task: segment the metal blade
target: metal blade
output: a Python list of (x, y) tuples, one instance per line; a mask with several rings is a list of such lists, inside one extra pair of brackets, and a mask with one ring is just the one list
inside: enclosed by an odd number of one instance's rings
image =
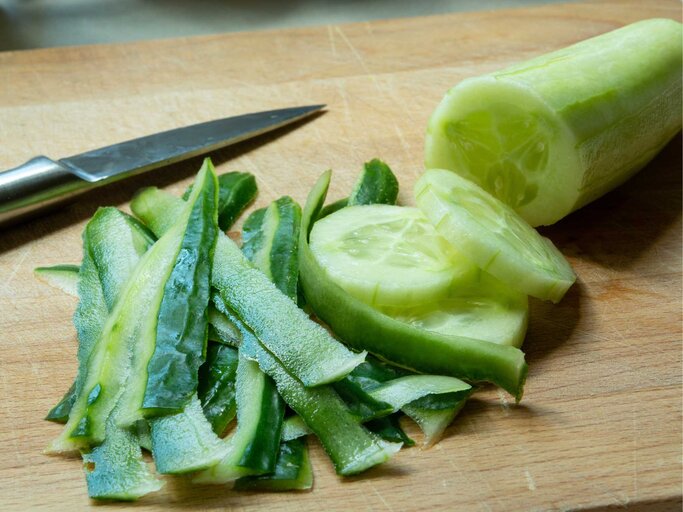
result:
[(59, 160), (80, 178), (92, 183), (146, 171), (218, 149), (271, 131), (304, 118), (320, 110), (326, 105), (313, 105), (254, 113), (216, 120), (175, 129), (108, 146)]

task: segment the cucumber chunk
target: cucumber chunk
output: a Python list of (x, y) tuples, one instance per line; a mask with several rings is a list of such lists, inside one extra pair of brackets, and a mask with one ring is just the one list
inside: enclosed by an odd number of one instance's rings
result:
[(434, 112), (429, 123), (425, 146), (425, 167), (449, 169), (476, 183), (515, 210), (533, 226), (551, 224), (622, 183), (645, 165), (681, 128), (682, 25), (674, 20), (652, 19), (639, 22), (491, 74), (465, 80), (449, 91)]
[(326, 269), (329, 278), (359, 300), (375, 306), (409, 306), (422, 304), (446, 296), (452, 281), (460, 269), (454, 263), (454, 252), (446, 240), (442, 238), (418, 209), (386, 205), (364, 205), (346, 207), (316, 222), (310, 234), (310, 249), (322, 267)]
[(415, 184), (415, 200), (440, 234), (481, 268), (511, 287), (535, 297), (558, 302), (573, 283), (576, 277), (568, 262), (549, 240), (541, 236), (509, 207), (501, 202), (474, 183), (446, 170), (433, 169), (425, 172)]

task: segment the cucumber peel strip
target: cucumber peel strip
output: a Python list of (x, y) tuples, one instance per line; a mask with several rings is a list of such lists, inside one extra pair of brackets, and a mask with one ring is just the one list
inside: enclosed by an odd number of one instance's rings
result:
[[(353, 353), (332, 338), (325, 329), (311, 320), (259, 270), (254, 267), (228, 237), (219, 232), (212, 271), (212, 284), (219, 292), (222, 299), (246, 324), (266, 347), (306, 386), (314, 386), (339, 380), (364, 360), (365, 353)], [(183, 201), (157, 189), (147, 189), (133, 200), (131, 208), (158, 236), (168, 224), (160, 216), (171, 216), (182, 207)], [(158, 200), (163, 206), (163, 213), (154, 207)]]

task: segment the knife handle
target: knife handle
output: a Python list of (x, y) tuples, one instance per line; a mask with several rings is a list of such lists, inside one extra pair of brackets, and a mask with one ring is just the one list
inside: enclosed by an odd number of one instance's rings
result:
[(68, 198), (87, 188), (89, 184), (76, 176), (65, 166), (44, 156), (38, 156), (15, 168), (0, 173), (0, 225), (10, 224), (39, 210), (44, 209)]

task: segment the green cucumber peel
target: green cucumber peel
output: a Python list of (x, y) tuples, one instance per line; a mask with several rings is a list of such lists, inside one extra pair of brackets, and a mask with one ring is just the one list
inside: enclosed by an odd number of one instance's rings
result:
[(440, 439), (444, 431), (451, 423), (464, 406), (469, 398), (469, 394), (465, 396), (449, 396), (447, 400), (453, 403), (444, 407), (434, 408), (421, 406), (425, 399), (419, 399), (412, 403), (406, 405), (401, 409), (404, 413), (417, 423), (424, 435), (423, 446), (425, 448), (433, 445)]
[(383, 204), (392, 205), (396, 204), (399, 190), (398, 180), (387, 164), (378, 159), (374, 159), (365, 163), (361, 174), (354, 185), (347, 202), (347, 206), (374, 204)]
[(280, 446), (274, 471), (269, 475), (243, 477), (237, 480), (234, 485), (234, 490), (282, 491), (305, 490), (312, 488), (313, 474), (305, 439), (298, 438), (283, 442)]
[(144, 460), (142, 456), (140, 437), (137, 433), (125, 428), (120, 428), (115, 423), (115, 411), (107, 423), (105, 441), (100, 445), (95, 447), (89, 452), (82, 454), (84, 471), (88, 490), (88, 494), (91, 498), (101, 500), (135, 500), (149, 493), (160, 490), (165, 483), (154, 476), (148, 464)]
[(213, 430), (219, 436), (224, 432), (228, 424), (236, 417), (236, 377), (238, 361), (238, 352), (236, 348), (218, 343), (210, 343), (208, 348), (206, 361), (199, 370), (199, 377), (198, 396), (202, 405), (203, 411)]
[(387, 164), (378, 159), (374, 159), (364, 164), (363, 170), (355, 182), (349, 197), (341, 199), (323, 207), (318, 217), (322, 218), (348, 206), (374, 204), (384, 204), (395, 205), (398, 197), (399, 187), (398, 180)]
[[(226, 231), (230, 229), (238, 217), (255, 198), (257, 194), (257, 186), (255, 178), (252, 174), (243, 172), (229, 172), (218, 176), (219, 195), (218, 200), (219, 204), (218, 211), (218, 225), (222, 231)], [(187, 200), (190, 196), (192, 189), (191, 185), (183, 195), (182, 199)]]
[(243, 240), (242, 251), (248, 259), (272, 281), (282, 293), (294, 300), (296, 296), (298, 279), (298, 267), (297, 250), (301, 220), (301, 207), (287, 195), (273, 202), (266, 208), (255, 211), (245, 221), (243, 227)]
[(34, 273), (39, 279), (47, 284), (64, 292), (71, 296), (78, 297), (78, 281), (79, 265), (67, 264), (59, 264), (54, 266), (42, 267), (38, 267), (34, 269)]
[[(68, 266), (51, 267), (63, 274), (67, 272), (75, 276), (80, 299), (74, 319), (77, 329), (79, 341), (79, 373), (69, 392), (59, 405), (50, 412), (48, 419), (67, 421), (72, 405), (81, 389), (91, 351), (99, 335), (98, 331), (102, 326), (122, 289), (126, 280), (152, 242), (148, 231), (133, 218), (113, 208), (103, 208), (98, 210), (86, 226), (83, 234), (84, 254), (82, 267)], [(160, 489), (163, 483), (154, 476), (147, 463), (143, 460), (140, 445), (142, 441), (139, 433), (118, 427), (116, 423), (117, 406), (105, 424), (106, 435), (103, 443), (82, 454), (83, 464), (89, 496), (94, 499), (134, 500), (146, 494)]]
[[(219, 232), (212, 271), (212, 284), (219, 292), (222, 299), (254, 332), (262, 343), (305, 385), (314, 386), (338, 380), (348, 373), (364, 359), (365, 353), (355, 354), (336, 341), (324, 328), (314, 322), (285, 295), (260, 271), (250, 263), (235, 244), (226, 236)], [(157, 216), (170, 214), (172, 209), (182, 208), (183, 201), (157, 189), (148, 189), (140, 197), (139, 205), (135, 200), (131, 203), (131, 209), (158, 237), (165, 223)], [(159, 214), (152, 204), (159, 199), (166, 207)], [(175, 206), (170, 207), (174, 200)]]
[(310, 193), (303, 213), (302, 236), (299, 244), (300, 270), (300, 280), (307, 300), (319, 317), (328, 324), (341, 339), (357, 349), (366, 350), (394, 364), (429, 374), (452, 376), (470, 381), (487, 381), (499, 385), (520, 401), (527, 372), (523, 353), (517, 348), (474, 339), (425, 331), (393, 319), (352, 297), (337, 285), (330, 281), (311, 253), (305, 234), (310, 232), (312, 219), (317, 217), (325, 197), (330, 178), (330, 171), (322, 175)]
[(83, 230), (83, 261), (80, 266), (60, 265), (56, 267), (62, 275), (71, 274), (72, 280), (75, 276), (77, 293), (80, 299), (74, 317), (78, 340), (78, 370), (76, 379), (69, 390), (62, 399), (48, 414), (46, 419), (66, 424), (71, 409), (82, 389), (91, 352), (99, 337), (109, 312), (118, 295), (122, 290), (126, 277), (130, 275), (143, 254), (153, 243), (146, 228), (130, 216), (112, 207), (99, 208)]
[(409, 437), (402, 429), (399, 422), (399, 414), (393, 414), (391, 415), (374, 419), (365, 423), (366, 428), (373, 432), (386, 441), (401, 443), (407, 447), (415, 446), (414, 440)]
[[(87, 370), (82, 387), (73, 405), (64, 431), (50, 446), (50, 451), (65, 451), (100, 444), (104, 439), (106, 421), (115, 405), (120, 401), (117, 423), (123, 426), (129, 425), (142, 418), (144, 413), (141, 407), (147, 379), (147, 365), (154, 351), (155, 334), (157, 330), (157, 314), (162, 301), (164, 286), (175, 264), (185, 231), (196, 227), (188, 224), (194, 203), (188, 203), (171, 230), (144, 253), (132, 271), (99, 332), (97, 339), (87, 359)], [(206, 168), (198, 174), (197, 182), (206, 186), (198, 186), (196, 198), (200, 198), (200, 192), (215, 194), (215, 176), (210, 169)], [(123, 279), (118, 274), (111, 279)]]
[(194, 189), (187, 202), (190, 209), (187, 224), (174, 266), (165, 284), (163, 297), (158, 312), (154, 352), (147, 366), (147, 382), (142, 405), (144, 409), (154, 410), (154, 416), (181, 411), (192, 395), (196, 392), (198, 384), (198, 370), (205, 358), (208, 329), (207, 306), (209, 302), (211, 262), (218, 232), (217, 219), (218, 188), (213, 166), (207, 158), (199, 174)]
[(236, 378), (237, 424), (235, 431), (225, 440), (226, 450), (224, 455), (218, 462), (194, 477), (193, 482), (219, 484), (230, 482), (247, 475), (270, 473), (275, 470), (284, 412), (284, 406), (271, 380), (259, 368), (257, 363), (247, 358), (240, 352)]
[(309, 428), (301, 417), (295, 414), (285, 419), (283, 423), (281, 438), (283, 442), (289, 441), (312, 433), (311, 429)]
[(349, 475), (358, 473), (387, 460), (402, 446), (397, 443), (387, 443), (367, 430), (362, 426), (359, 418), (349, 412), (347, 407), (331, 386), (323, 386), (308, 388), (286, 371), (278, 359), (261, 345), (255, 336), (251, 336), (245, 331), (241, 347), (246, 356), (257, 361), (262, 371), (273, 378), (281, 395), (292, 410), (296, 412), (319, 439), (324, 449), (332, 461), (337, 473), (341, 475)]
[(198, 398), (195, 394), (181, 413), (154, 418), (149, 421), (151, 430), (152, 452), (157, 471), (163, 474), (182, 474), (202, 470), (216, 464), (226, 455), (228, 448), (227, 444), (215, 434), (205, 416)]

